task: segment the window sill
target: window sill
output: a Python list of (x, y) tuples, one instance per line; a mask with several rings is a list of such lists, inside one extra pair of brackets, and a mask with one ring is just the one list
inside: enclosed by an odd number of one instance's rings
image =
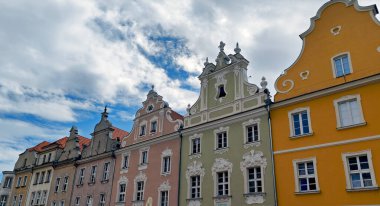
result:
[(138, 166), (138, 170), (142, 170), (147, 169), (148, 165), (148, 163), (143, 163), (145, 164), (139, 164)]
[(218, 148), (214, 149), (214, 153), (218, 154), (222, 154), (226, 152), (228, 152), (229, 148), (230, 147), (226, 147), (222, 148)]
[(299, 191), (295, 192), (295, 195), (300, 195), (315, 194), (319, 194), (322, 192), (320, 190), (316, 190), (314, 191)]
[(233, 198), (232, 197), (231, 195), (217, 195), (219, 196), (214, 196), (213, 199), (219, 201), (226, 201)]
[(291, 139), (296, 139), (304, 137), (313, 136), (314, 133), (312, 132), (310, 133), (309, 133), (298, 135), (288, 137)]
[(104, 184), (109, 182), (109, 179), (105, 179), (107, 180), (102, 180), (101, 183)]
[(88, 185), (90, 186), (95, 184), (95, 182), (89, 182)]
[(244, 197), (251, 196), (264, 196), (267, 194), (264, 192), (250, 192), (252, 193), (247, 193), (243, 194)]
[(170, 170), (169, 172), (162, 172), (161, 175), (163, 176), (167, 176), (171, 174)]
[(188, 198), (185, 200), (189, 202), (190, 201), (200, 201), (204, 198), (200, 197), (198, 198)]
[(76, 185), (78, 189), (79, 188), (83, 186), (83, 184), (78, 184)]
[(355, 188), (351, 188), (345, 190), (348, 192), (357, 192), (368, 191), (379, 190), (380, 188), (377, 186), (373, 187), (369, 187)]
[(259, 140), (257, 141), (247, 142), (243, 144), (243, 147), (246, 149), (250, 147), (252, 147), (256, 146), (257, 147), (261, 145), (261, 141)]
[(351, 128), (363, 126), (367, 125), (367, 122), (363, 122), (361, 123), (356, 124), (345, 126), (338, 127), (335, 129), (339, 130), (342, 130)]

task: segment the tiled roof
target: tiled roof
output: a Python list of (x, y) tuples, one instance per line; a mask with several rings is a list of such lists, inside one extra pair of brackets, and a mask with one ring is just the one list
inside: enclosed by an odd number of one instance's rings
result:
[(28, 151), (38, 151), (36, 152), (42, 151), (42, 148), (50, 144), (49, 142), (45, 141), (44, 141), (40, 143), (35, 146), (28, 149)]
[(112, 137), (112, 139), (117, 139), (117, 137), (120, 141), (122, 139), (130, 133), (122, 129), (115, 127), (111, 127), (114, 129)]
[(82, 151), (84, 145), (89, 145), (91, 141), (91, 139), (78, 135), (79, 143), (80, 150)]
[(183, 121), (184, 117), (178, 113), (173, 110), (171, 110), (171, 116), (173, 119), (174, 120), (179, 119)]

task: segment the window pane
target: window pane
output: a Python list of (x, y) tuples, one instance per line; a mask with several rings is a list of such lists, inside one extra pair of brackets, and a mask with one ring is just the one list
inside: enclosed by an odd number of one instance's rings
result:
[(338, 58), (334, 60), (335, 66), (336, 77), (344, 76), (343, 75), (343, 71), (342, 67), (341, 58)]
[(344, 72), (344, 74), (348, 74), (351, 73), (349, 64), (348, 57), (346, 54), (344, 57), (342, 57)]
[(305, 111), (303, 112), (302, 113), (302, 117), (303, 133), (307, 134), (308, 132), (309, 134), (309, 126), (307, 112)]
[(314, 167), (313, 162), (308, 162), (307, 165), (307, 170), (309, 175), (312, 174), (314, 174)]
[(351, 180), (353, 189), (354, 188), (361, 187), (360, 174), (351, 174)]
[(300, 135), (301, 133), (300, 129), (300, 125), (299, 114), (293, 114), (293, 119), (294, 131), (295, 135)]

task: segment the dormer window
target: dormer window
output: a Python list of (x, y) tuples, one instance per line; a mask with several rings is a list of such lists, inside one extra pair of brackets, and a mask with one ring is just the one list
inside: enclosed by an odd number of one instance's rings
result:
[(218, 93), (217, 98), (221, 98), (226, 96), (226, 94), (225, 90), (224, 85), (220, 85), (218, 88)]

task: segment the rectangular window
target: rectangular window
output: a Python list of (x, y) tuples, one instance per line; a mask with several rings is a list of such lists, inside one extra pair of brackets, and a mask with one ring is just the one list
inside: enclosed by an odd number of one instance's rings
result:
[(17, 187), (20, 187), (21, 185), (21, 183), (22, 177), (18, 177), (17, 183)]
[(353, 125), (362, 123), (362, 116), (360, 107), (356, 98), (355, 98), (353, 99), (352, 99), (345, 101), (338, 102), (339, 117), (340, 121), (340, 125), (341, 127)]
[(12, 206), (16, 206), (17, 200), (17, 196), (13, 196), (13, 199)]
[(229, 177), (228, 176), (228, 172), (226, 171), (222, 172), (218, 172), (217, 175), (217, 195), (220, 196), (228, 195), (229, 193), (229, 185), (228, 181)]
[(45, 175), (45, 171), (41, 172), (41, 173), (39, 181), (39, 184), (43, 184), (44, 182)]
[(105, 194), (100, 194), (99, 205), (100, 206), (105, 206), (106, 203), (106, 199)]
[(163, 161), (162, 161), (163, 163), (162, 168), (162, 172), (163, 174), (170, 173), (171, 164), (171, 160), (170, 156), (165, 156), (167, 157), (163, 157)]
[(145, 151), (141, 151), (140, 163), (141, 165), (149, 163), (148, 162), (148, 151), (144, 150)]
[(46, 203), (47, 197), (47, 190), (46, 190), (42, 192), (41, 200), (41, 204), (44, 205)]
[(48, 160), (46, 161), (50, 162), (51, 160), (51, 155), (53, 154), (49, 153), (48, 156)]
[(90, 179), (90, 183), (95, 183), (96, 177), (96, 172), (97, 166), (92, 166), (91, 170)]
[(144, 136), (145, 135), (146, 125), (141, 125), (140, 128), (140, 136)]
[(64, 202), (65, 203), (63, 199), (60, 203), (60, 206), (64, 206)]
[(36, 202), (35, 200), (36, 205), (39, 205), (40, 204), (41, 192), (42, 191), (38, 191), (36, 194)]
[(139, 201), (143, 200), (144, 190), (144, 181), (138, 181), (136, 187), (137, 185), (136, 192), (137, 190), (136, 195), (136, 200)]
[(315, 169), (314, 161), (312, 159), (311, 161), (307, 161), (297, 162), (296, 165), (297, 182), (298, 186), (297, 191), (300, 192), (305, 192), (316, 191), (318, 190), (316, 174)]
[(93, 199), (92, 196), (87, 196), (86, 206), (92, 206)]
[(76, 197), (75, 200), (75, 206), (79, 206), (80, 204), (80, 197)]
[(292, 114), (293, 129), (293, 133), (295, 137), (296, 136), (310, 133), (308, 116), (307, 110), (295, 113)]
[(110, 162), (108, 162), (104, 164), (103, 175), (103, 180), (108, 180), (109, 179), (110, 167)]
[(125, 202), (126, 190), (126, 185), (127, 184), (123, 183), (119, 185), (119, 191), (118, 202)]
[(125, 156), (124, 154), (123, 163), (123, 169), (127, 169), (128, 168), (129, 160), (129, 156), (127, 153)]
[(226, 148), (228, 146), (227, 143), (227, 132), (220, 132), (222, 133), (217, 133), (217, 147), (216, 149)]
[(65, 177), (64, 178), (64, 183), (63, 181), (62, 191), (67, 191), (68, 185), (69, 181), (68, 183), (69, 177), (67, 176)]
[(85, 168), (81, 168), (79, 174), (78, 186), (79, 185), (83, 185), (84, 177)]
[(12, 183), (12, 179), (14, 179), (10, 177), (6, 177), (4, 183), (3, 188), (11, 188)]
[(32, 192), (31, 197), (30, 206), (34, 205), (35, 199), (35, 192)]
[(168, 200), (169, 196), (167, 195), (169, 195), (168, 191), (161, 191), (160, 194), (160, 206), (168, 206), (169, 204), (169, 198)]
[(37, 184), (38, 182), (40, 173), (38, 171), (35, 176), (34, 184)]
[(51, 206), (56, 206), (57, 205), (55, 201), (54, 200), (51, 204)]
[(56, 180), (55, 185), (55, 190), (53, 191), (58, 192), (59, 191), (60, 183), (61, 178), (58, 177)]
[(18, 206), (21, 206), (22, 205), (23, 195), (21, 194), (20, 193), (19, 198)]
[(351, 185), (351, 188), (355, 189), (360, 188), (372, 187), (374, 186), (373, 177), (374, 179), (374, 174), (371, 170), (372, 166), (369, 161), (368, 158), (367, 154), (360, 154), (362, 155), (348, 156), (347, 159), (349, 177)]
[(154, 133), (155, 133), (157, 129), (157, 121), (152, 121), (151, 124), (151, 131), (149, 132)]
[(198, 175), (196, 176), (191, 176), (190, 194), (190, 198), (200, 198), (200, 188), (201, 190), (200, 181), (200, 176)]
[(191, 140), (192, 144), (192, 154), (197, 154), (201, 152), (201, 143), (200, 138), (195, 138)]
[(246, 128), (247, 132), (246, 130), (247, 138), (247, 143), (249, 143), (259, 141), (259, 137), (258, 124), (254, 124), (254, 125), (247, 126)]
[(7, 195), (2, 195), (0, 198), (0, 206), (6, 206), (7, 199)]
[(28, 176), (24, 176), (23, 185), (24, 186), (26, 186), (27, 182)]
[(346, 54), (336, 57), (333, 59), (334, 63), (335, 75), (336, 77), (340, 77), (351, 73), (351, 72), (348, 55)]
[(43, 155), (43, 159), (42, 163), (45, 163), (46, 159), (46, 155), (47, 154)]
[(251, 193), (259, 193), (263, 192), (263, 185), (262, 183), (263, 181), (260, 167), (252, 167), (254, 168), (249, 168), (247, 169), (248, 175), (248, 192)]
[(51, 174), (51, 170), (48, 170), (47, 173), (46, 177), (46, 181), (44, 182), (49, 183), (50, 182)]

